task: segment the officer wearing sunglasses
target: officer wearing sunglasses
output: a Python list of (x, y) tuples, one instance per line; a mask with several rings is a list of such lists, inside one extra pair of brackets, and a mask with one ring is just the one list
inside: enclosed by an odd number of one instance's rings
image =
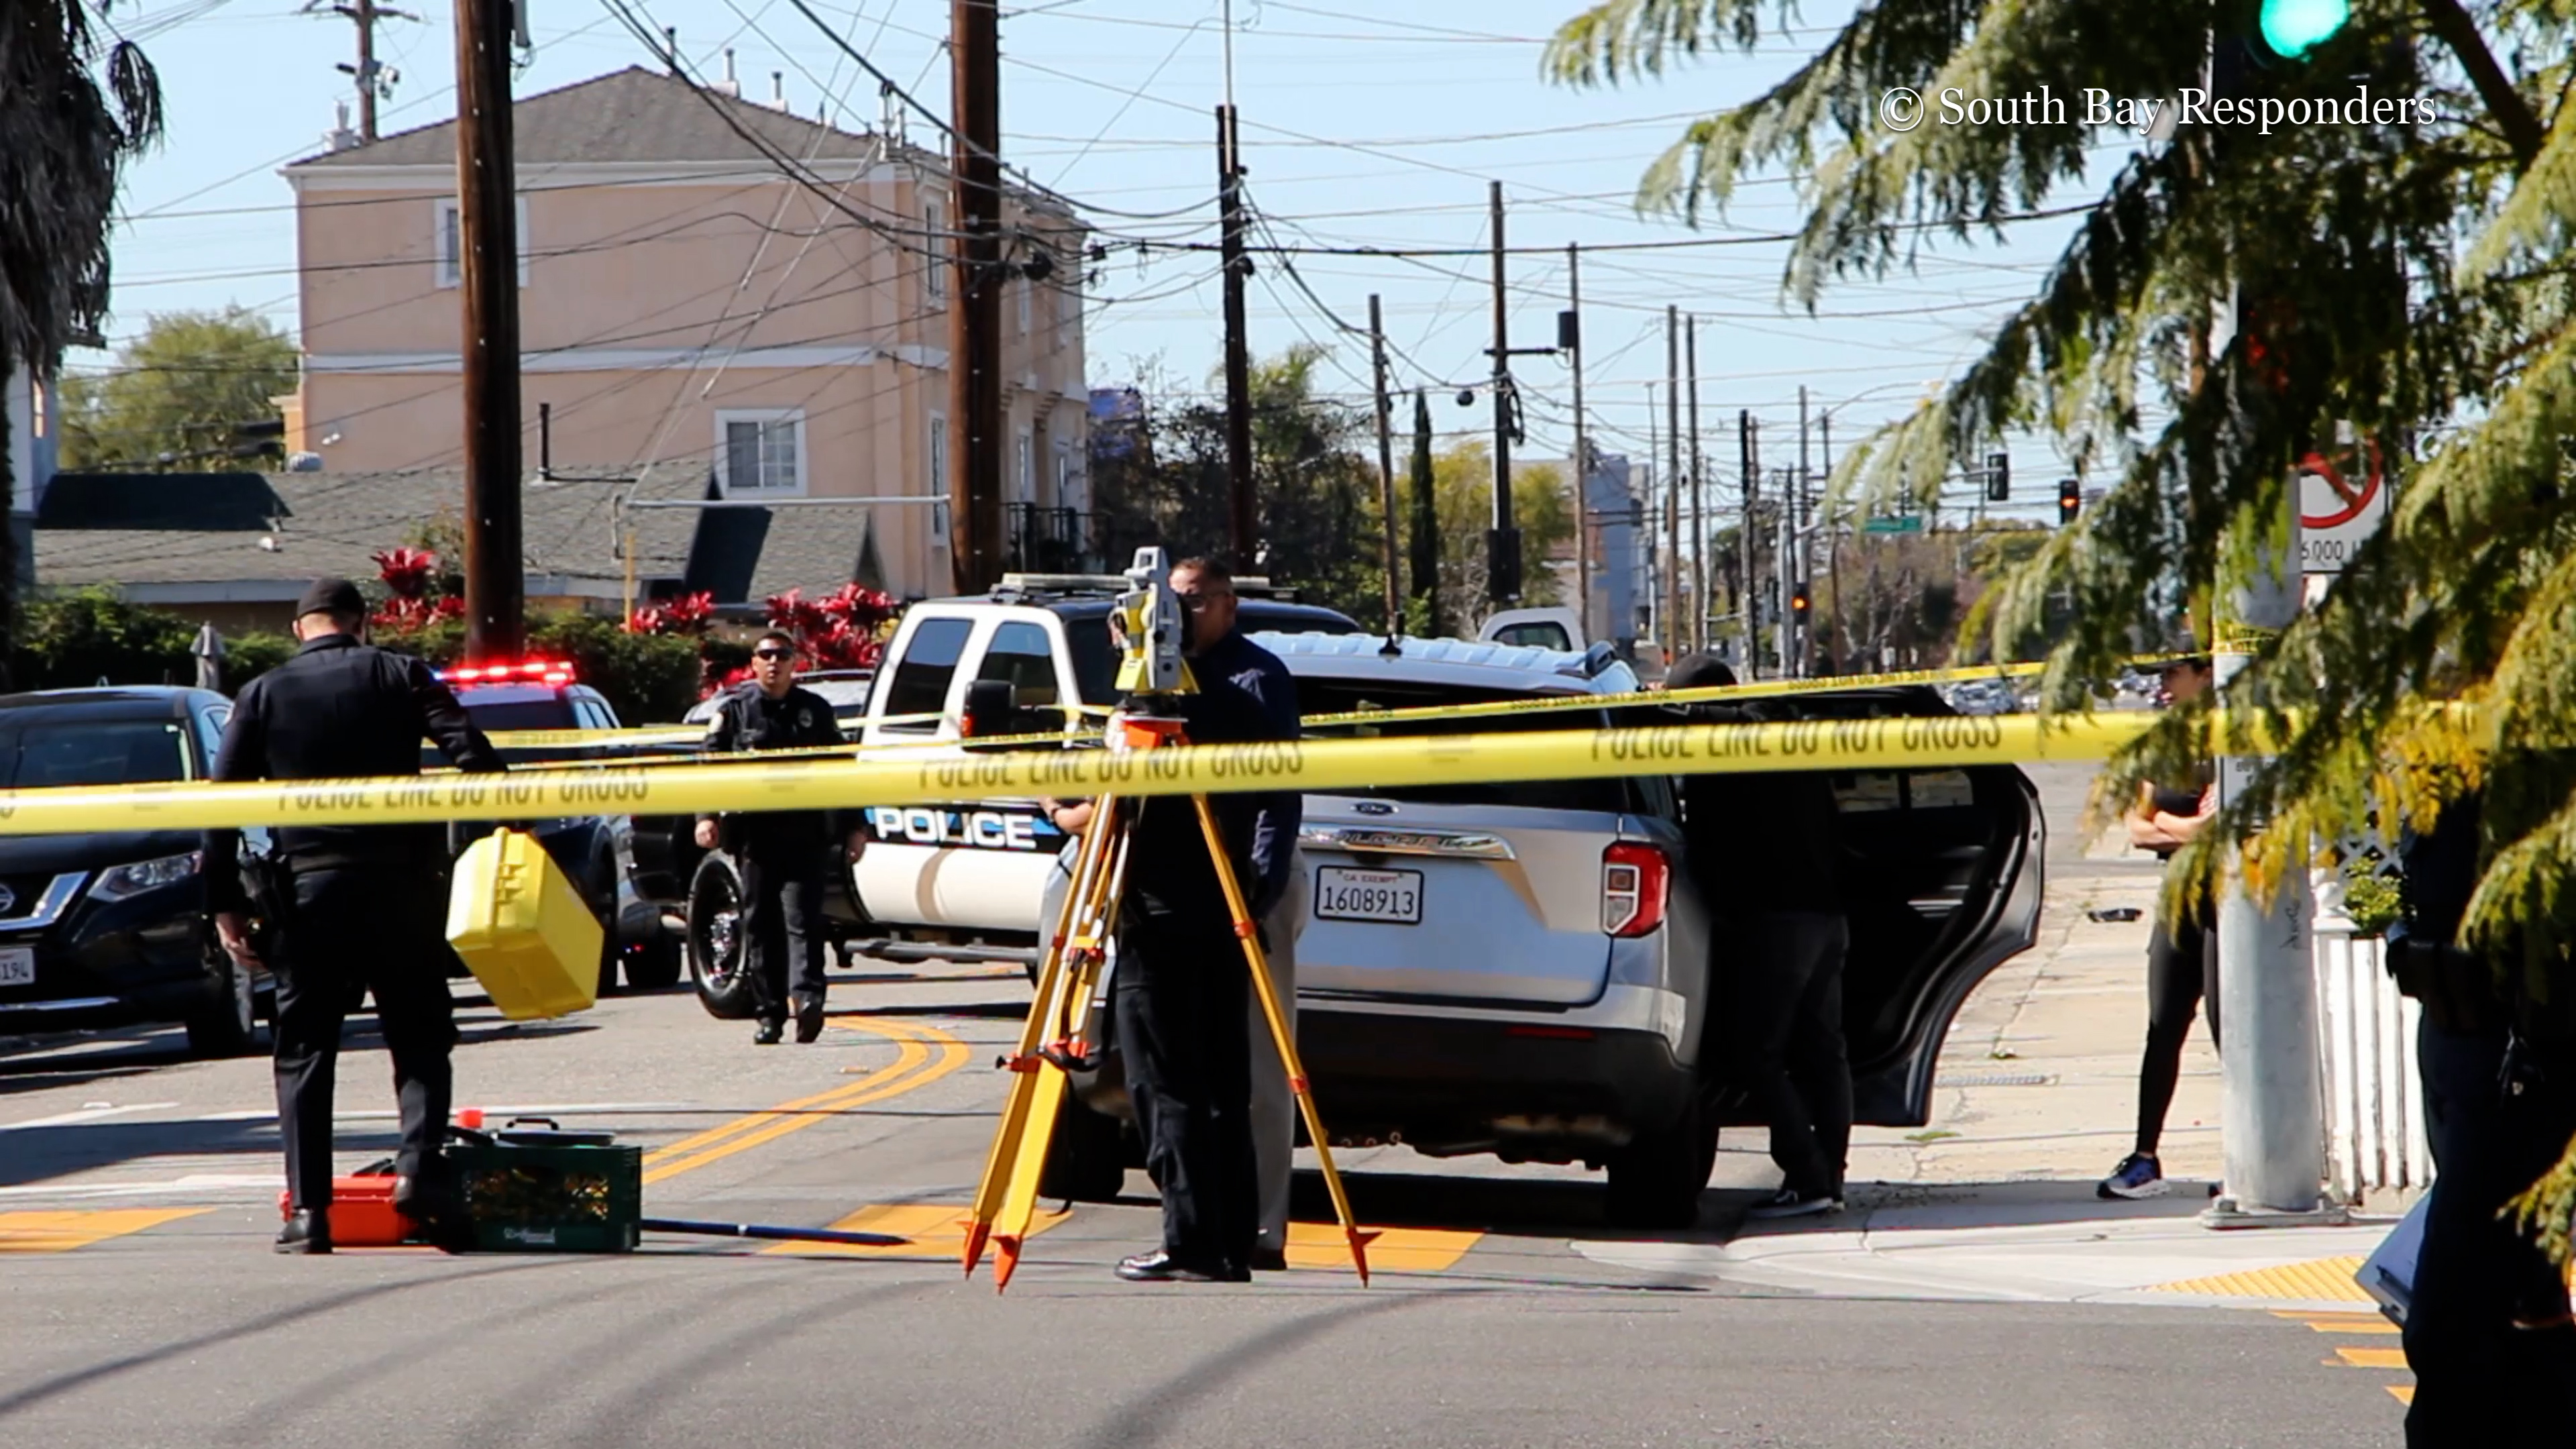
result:
[[(702, 850), (725, 846), (733, 852), (744, 888), (739, 932), (749, 956), (758, 1023), (754, 1041), (760, 1046), (780, 1043), (792, 1009), (799, 1043), (815, 1042), (823, 1027), (826, 990), (823, 960), (823, 878), (833, 841), (828, 811), (781, 811), (699, 819), (693, 835)], [(711, 753), (840, 746), (845, 743), (829, 703), (794, 684), (800, 651), (792, 634), (773, 630), (756, 641), (749, 681), (724, 697), (703, 747)]]

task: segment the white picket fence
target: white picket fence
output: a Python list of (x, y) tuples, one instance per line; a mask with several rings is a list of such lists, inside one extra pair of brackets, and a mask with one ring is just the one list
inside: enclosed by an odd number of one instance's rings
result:
[(2398, 993), (2383, 964), (2381, 940), (2355, 936), (2331, 888), (2320, 891), (2312, 938), (2324, 1078), (2325, 1121), (2329, 1183), (2348, 1205), (2428, 1187), (2434, 1175), (2414, 1046), (2421, 1007)]

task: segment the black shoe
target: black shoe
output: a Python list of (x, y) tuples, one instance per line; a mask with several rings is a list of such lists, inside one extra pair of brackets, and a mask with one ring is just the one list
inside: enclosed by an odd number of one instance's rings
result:
[(1176, 1261), (1168, 1251), (1158, 1249), (1122, 1259), (1116, 1270), (1118, 1278), (1133, 1282), (1182, 1282), (1193, 1283), (1248, 1282), (1251, 1276), (1248, 1269), (1223, 1265), (1189, 1266)]
[(426, 1234), (434, 1238), (438, 1230), (456, 1224), (464, 1217), (462, 1196), (452, 1178), (443, 1172), (425, 1172), (421, 1176), (398, 1176), (391, 1202), (396, 1211), (420, 1226)]
[(779, 1044), (783, 1039), (785, 1027), (784, 1021), (776, 1020), (764, 1020), (758, 1024), (753, 1040), (754, 1044), (762, 1046)]
[(275, 1252), (302, 1255), (327, 1255), (333, 1251), (326, 1211), (300, 1210), (293, 1213), (282, 1227), (275, 1240)]
[(1249, 1265), (1255, 1272), (1285, 1272), (1288, 1267), (1284, 1249), (1264, 1248), (1255, 1247)]
[(795, 1013), (796, 1041), (801, 1044), (809, 1044), (817, 1040), (822, 1032), (825, 1019), (825, 1004), (820, 998), (808, 998), (799, 1002)]

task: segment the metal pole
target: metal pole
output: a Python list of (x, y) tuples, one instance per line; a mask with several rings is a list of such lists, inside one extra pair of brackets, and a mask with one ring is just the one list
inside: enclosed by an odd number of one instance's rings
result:
[(1708, 573), (1706, 528), (1705, 463), (1699, 419), (1699, 390), (1696, 362), (1697, 318), (1687, 318), (1684, 339), (1687, 372), (1693, 571), (1691, 634), (1693, 650), (1705, 650), (1710, 642), (1708, 620), (1714, 601)]
[(1574, 440), (1574, 496), (1577, 530), (1577, 558), (1578, 612), (1584, 643), (1601, 636), (1594, 626), (1591, 602), (1591, 583), (1594, 564), (1591, 497), (1589, 487), (1591, 459), (1584, 403), (1584, 384), (1580, 330), (1579, 246), (1570, 242), (1567, 247), (1569, 308), (1575, 327), (1570, 354)]
[(1680, 577), (1680, 487), (1682, 470), (1680, 360), (1680, 324), (1677, 306), (1667, 305), (1666, 452), (1666, 509), (1665, 598), (1668, 608), (1665, 618), (1664, 638), (1667, 667), (1679, 657), (1684, 642)]
[(1756, 522), (1759, 468), (1757, 425), (1748, 408), (1739, 411), (1739, 439), (1742, 492), (1742, 516), (1740, 539), (1742, 589), (1739, 600), (1743, 645), (1744, 676), (1748, 681), (1760, 677), (1761, 658), (1758, 629), (1759, 604), (1758, 549)]
[(508, 0), (460, 0), (455, 13), (458, 88), (457, 169), (460, 286), (463, 310), (462, 388), (465, 473), (464, 561), (467, 659), (475, 662), (512, 659), (522, 652), (524, 565), (521, 530), (519, 328), (510, 59), (511, 24)]
[(953, 440), (948, 483), (954, 520), (951, 570), (959, 592), (982, 592), (999, 581), (1002, 527), (1001, 254), (1001, 198), (997, 7), (992, 0), (951, 0), (953, 171), (958, 232), (949, 311), (949, 382)]
[[(1799, 461), (1795, 482), (1788, 503), (1789, 522), (1785, 536), (1788, 542), (1791, 588), (1801, 587), (1807, 583), (1811, 571), (1804, 526), (1807, 489), (1812, 477), (1809, 447), (1809, 390), (1802, 384), (1799, 389)], [(1794, 675), (1803, 679), (1813, 675), (1812, 627), (1803, 620), (1793, 626), (1797, 648)]]
[[(2222, 1049), (2224, 1190), (2206, 1219), (2216, 1226), (2239, 1226), (2251, 1221), (2312, 1220), (2321, 1213), (2325, 1163), (2308, 877), (2304, 868), (2285, 872), (2268, 907), (2249, 892), (2238, 857), (2231, 855), (2217, 906), (2220, 1018), (2227, 1025)], [(2278, 533), (2261, 544), (2251, 571), (2233, 584), (2213, 655), (2214, 681), (2222, 691), (2249, 666), (2262, 643), (2295, 620), (2301, 596), (2299, 525), (2296, 488), (2284, 485)], [(2230, 756), (2219, 761), (2218, 780), (2222, 804), (2239, 799), (2263, 758)], [(2234, 332), (2233, 297), (2220, 326)], [(2223, 354), (2230, 339), (2213, 339), (2212, 352)]]
[(1217, 109), (1224, 346), (1223, 364), (1226, 399), (1226, 438), (1230, 545), (1238, 568), (1255, 566), (1258, 534), (1250, 409), (1246, 293), (1251, 264), (1246, 252), (1246, 224), (1241, 202), (1240, 170), (1234, 112), (1229, 104)]
[[(1653, 475), (1659, 466), (1660, 450), (1655, 405), (1657, 384), (1647, 383), (1647, 402), (1648, 442), (1644, 472), (1646, 479), (1643, 487), (1632, 489), (1639, 524), (1646, 524), (1645, 507), (1654, 498)], [(1664, 634), (1670, 607), (1662, 592), (1663, 571), (1654, 566), (1655, 549), (1651, 527), (1637, 529), (1637, 550), (1647, 563), (1646, 589), (1653, 615), (1655, 633)]]
[(1518, 600), (1522, 590), (1519, 531), (1514, 527), (1511, 462), (1513, 396), (1509, 360), (1504, 201), (1501, 181), (1489, 182), (1489, 227), (1491, 238), (1493, 365), (1492, 381), (1494, 422), (1492, 527), (1488, 537), (1488, 599), (1499, 608)]
[(1381, 500), (1383, 529), (1384, 597), (1389, 645), (1404, 632), (1399, 583), (1397, 539), (1399, 525), (1392, 462), (1391, 411), (1387, 385), (1388, 367), (1383, 330), (1380, 294), (1370, 294), (1369, 305), (1375, 419), (1381, 474)]

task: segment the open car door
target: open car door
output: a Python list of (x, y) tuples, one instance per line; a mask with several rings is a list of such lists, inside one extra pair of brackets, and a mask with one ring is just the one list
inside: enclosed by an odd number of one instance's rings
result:
[[(1855, 1089), (1855, 1120), (1860, 1124), (1913, 1127), (1928, 1122), (1935, 1064), (1950, 1024), (1970, 992), (1998, 966), (2036, 943), (2044, 887), (2045, 827), (2036, 789), (2017, 766), (1836, 772), (1833, 777), (1851, 942), (1844, 987), (1846, 1036)], [(1913, 687), (1798, 697), (1792, 707), (1801, 718), (1847, 718), (1954, 713), (1930, 690)], [(1725, 916), (1749, 903), (1712, 900), (1722, 943)], [(1721, 947), (1718, 969), (1748, 969), (1752, 962), (1726, 960)], [(1726, 1120), (1755, 1122), (1737, 1102)]]

